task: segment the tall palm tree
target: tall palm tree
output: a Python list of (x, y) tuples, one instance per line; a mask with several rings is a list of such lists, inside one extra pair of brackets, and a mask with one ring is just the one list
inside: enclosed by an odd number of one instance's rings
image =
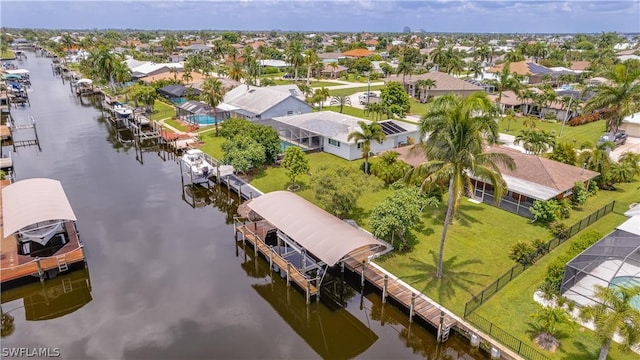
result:
[(353, 140), (357, 143), (361, 143), (362, 154), (365, 161), (365, 173), (369, 174), (369, 165), (368, 161), (371, 150), (371, 141), (375, 141), (381, 144), (386, 140), (386, 136), (380, 124), (376, 121), (369, 124), (363, 121), (359, 121), (360, 131), (356, 130), (348, 134), (347, 140), (349, 141)]
[(339, 106), (339, 112), (342, 113), (343, 111), (343, 107), (346, 105), (351, 106), (350, 96), (346, 95), (334, 95), (331, 100), (330, 103), (331, 106)]
[(226, 47), (225, 43), (222, 40), (218, 39), (214, 40), (213, 44), (212, 51), (213, 56), (216, 61), (217, 65), (217, 69), (216, 72), (220, 72), (219, 71), (221, 64), (221, 63), (224, 59), (225, 51)]
[(416, 80), (415, 86), (419, 89), (420, 93), (419, 99), (421, 103), (427, 102), (430, 94), (427, 92), (436, 86), (436, 81), (432, 79), (422, 79), (417, 81)]
[(307, 68), (306, 86), (310, 86), (311, 71), (314, 65), (320, 61), (320, 59), (315, 50), (311, 49), (307, 49), (304, 53), (304, 62)]
[(107, 47), (103, 46), (96, 49), (89, 54), (88, 62), (101, 80), (107, 81), (111, 85), (111, 89), (115, 94), (115, 82), (114, 75), (118, 66), (122, 64), (118, 55), (112, 53)]
[[(244, 79), (247, 79), (247, 75), (248, 76), (241, 63), (237, 61), (234, 61), (231, 67), (228, 72), (228, 75), (229, 79), (239, 82)], [(247, 89), (249, 86), (248, 81), (247, 83)]]
[(413, 71), (413, 66), (414, 65), (409, 62), (405, 61), (401, 61), (398, 65), (397, 69), (396, 70), (396, 75), (402, 74), (402, 83), (404, 87), (405, 81), (405, 76), (407, 75), (411, 76), (411, 75)]
[(470, 176), (480, 177), (491, 182), (495, 190), (495, 200), (499, 201), (506, 186), (498, 167), (499, 163), (513, 169), (514, 162), (507, 154), (485, 152), (483, 146), (498, 143), (498, 126), (494, 119), (497, 112), (494, 105), (484, 92), (477, 92), (465, 98), (450, 94), (435, 98), (429, 106), (420, 123), (421, 138), (428, 134), (428, 138), (422, 145), (428, 161), (417, 166), (407, 178), (410, 182), (425, 175), (423, 187), (429, 182), (448, 182), (448, 201), (442, 236), (441, 234), (436, 277), (441, 279), (443, 275), (442, 268), (447, 231), (458, 209), (465, 186), (471, 188)]
[(285, 52), (285, 58), (294, 69), (294, 80), (297, 81), (298, 79), (298, 70), (300, 66), (304, 63), (304, 58), (302, 54), (302, 45), (300, 41), (294, 40), (289, 43), (289, 44)]
[(612, 288), (596, 285), (594, 295), (595, 304), (582, 307), (580, 311), (580, 318), (585, 321), (594, 321), (596, 335), (601, 341), (601, 350), (599, 356), (599, 360), (606, 360), (611, 341), (614, 335), (617, 334), (622, 338), (624, 348), (629, 348), (640, 344), (640, 311), (632, 306), (631, 302), (634, 297), (640, 297), (640, 285), (629, 287), (616, 287)]
[(335, 71), (338, 67), (340, 65), (336, 62), (332, 62), (327, 65), (331, 68), (331, 77), (334, 78), (335, 78)]
[(330, 93), (329, 89), (325, 87), (321, 87), (320, 89), (315, 89), (314, 94), (320, 102), (320, 110), (322, 110), (324, 102), (325, 102), (328, 97), (329, 99)]
[(556, 140), (554, 135), (543, 130), (523, 130), (520, 134), (515, 137), (514, 142), (515, 145), (522, 143), (525, 150), (530, 153), (537, 155), (539, 155), (546, 152), (555, 146)]
[(510, 72), (510, 63), (506, 62), (503, 67), (497, 79), (491, 81), (491, 84), (495, 87), (498, 92), (498, 96), (497, 100), (498, 106), (501, 106), (502, 95), (504, 91), (508, 90), (512, 90), (518, 92), (521, 87), (517, 74)]
[(624, 117), (632, 114), (639, 108), (640, 102), (640, 69), (632, 69), (623, 64), (619, 64), (607, 70), (604, 76), (609, 79), (612, 83), (604, 83), (596, 86), (592, 91), (596, 94), (586, 102), (584, 109), (585, 113), (594, 112), (600, 109), (606, 109), (608, 130), (613, 133), (616, 133)]
[(202, 86), (202, 98), (208, 105), (212, 107), (213, 112), (216, 135), (217, 137), (219, 134), (219, 128), (218, 124), (219, 120), (217, 114), (217, 106), (223, 101), (226, 90), (223, 86), (222, 82), (218, 79), (214, 78), (207, 78), (204, 82)]
[(478, 77), (483, 78), (483, 68), (481, 62), (477, 61), (473, 61), (468, 64), (468, 65), (467, 69), (469, 73), (469, 74), (473, 75), (474, 79), (477, 79)]

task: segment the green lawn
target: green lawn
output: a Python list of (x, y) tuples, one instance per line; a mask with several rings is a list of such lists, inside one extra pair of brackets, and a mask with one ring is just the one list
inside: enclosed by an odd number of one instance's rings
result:
[(188, 131), (189, 127), (189, 126), (186, 125), (181, 121), (173, 119), (168, 119), (164, 121), (166, 122), (165, 123), (176, 129), (184, 132)]
[(414, 98), (410, 98), (410, 109), (409, 114), (412, 115), (420, 116), (425, 114), (427, 109), (427, 103), (421, 103), (417, 100)]
[[(577, 239), (580, 234), (558, 247), (507, 285), (476, 311), (480, 315), (491, 321), (496, 325), (508, 331), (512, 335), (537, 349), (532, 340), (535, 334), (530, 324), (530, 315), (537, 310), (532, 295), (543, 283), (548, 265), (568, 249), (572, 241)], [(600, 348), (599, 343), (592, 331), (581, 327), (577, 327), (572, 331), (561, 337), (560, 348), (554, 353), (542, 351), (548, 356), (554, 359), (596, 359)], [(604, 236), (628, 218), (612, 212), (582, 232), (595, 230)], [(631, 352), (622, 352), (616, 343), (610, 350), (608, 359), (638, 359), (639, 355)]]
[[(362, 118), (368, 120), (372, 120), (372, 118), (366, 115), (363, 109), (361, 109), (349, 106), (345, 106), (343, 107), (343, 111), (342, 113), (356, 117)], [(323, 108), (323, 111), (330, 111), (339, 112), (339, 106), (329, 106)], [(383, 115), (382, 120), (386, 120), (388, 117)]]
[[(586, 142), (589, 142), (594, 145), (600, 137), (605, 132), (605, 124), (603, 120), (587, 124), (573, 127), (566, 125), (564, 128), (562, 137), (558, 137), (559, 142), (572, 142), (575, 138), (577, 147)], [(517, 135), (526, 128), (523, 123), (523, 117), (512, 121), (509, 125), (505, 118), (499, 118), (499, 126), (500, 132), (513, 135)], [(562, 122), (548, 122), (536, 118), (536, 128), (550, 132), (555, 132), (556, 135), (559, 136), (562, 126)]]
[(343, 85), (343, 84), (335, 82), (327, 81), (316, 81), (310, 83), (310, 87), (315, 88), (328, 87), (332, 86), (336, 86)]
[(351, 95), (357, 92), (364, 92), (368, 90), (373, 91), (380, 90), (384, 88), (386, 86), (382, 85), (377, 85), (375, 86), (369, 86), (371, 87), (366, 86), (350, 88), (349, 88), (330, 90), (330, 94), (331, 96), (340, 95)]
[(150, 119), (155, 121), (167, 118), (171, 118), (175, 117), (176, 112), (174, 107), (163, 102), (159, 101), (155, 101), (153, 114), (151, 115)]
[(0, 55), (0, 59), (5, 60), (13, 60), (16, 58), (14, 52), (11, 50), (4, 50)]
[(223, 158), (223, 154), (221, 146), (225, 139), (221, 137), (215, 137), (215, 131), (210, 131), (200, 135), (200, 138), (205, 144), (199, 148), (204, 152), (210, 155), (216, 159), (220, 160)]

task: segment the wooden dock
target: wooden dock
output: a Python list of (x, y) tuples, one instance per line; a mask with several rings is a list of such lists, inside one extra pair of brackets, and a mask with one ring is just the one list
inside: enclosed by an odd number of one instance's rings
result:
[(269, 230), (274, 230), (275, 228), (265, 221), (254, 223), (254, 229), (252, 230), (246, 225), (237, 225), (234, 223), (236, 230), (236, 239), (239, 232), (242, 236), (241, 241), (250, 243), (254, 249), (256, 254), (261, 253), (269, 263), (271, 268), (276, 267), (285, 274), (286, 278), (287, 284), (293, 283), (305, 292), (307, 303), (310, 303), (312, 296), (319, 300), (319, 290), (318, 283), (319, 279), (311, 279), (306, 276), (296, 267), (287, 260), (280, 256), (276, 250), (271, 246), (266, 244), (263, 239)]

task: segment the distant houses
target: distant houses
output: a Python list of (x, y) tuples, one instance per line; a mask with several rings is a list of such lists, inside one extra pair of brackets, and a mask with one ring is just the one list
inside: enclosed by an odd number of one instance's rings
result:
[[(458, 78), (442, 72), (429, 72), (424, 74), (407, 76), (397, 75), (392, 75), (384, 79), (385, 83), (392, 82), (398, 82), (403, 83), (405, 90), (411, 96), (423, 102), (432, 97), (453, 93), (462, 97), (466, 97), (477, 91), (484, 91), (484, 88), (475, 84)], [(419, 88), (419, 80), (433, 80), (436, 84), (431, 88)]]

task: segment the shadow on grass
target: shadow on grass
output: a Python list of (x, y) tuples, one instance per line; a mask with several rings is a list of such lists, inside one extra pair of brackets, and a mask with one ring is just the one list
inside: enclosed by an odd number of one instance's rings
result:
[(437, 253), (430, 251), (434, 262), (430, 263), (411, 257), (407, 263), (401, 266), (410, 268), (415, 271), (415, 275), (403, 276), (402, 280), (412, 285), (426, 281), (425, 285), (421, 288), (416, 288), (423, 293), (427, 293), (427, 289), (436, 289), (437, 300), (440, 304), (445, 300), (458, 296), (457, 291), (463, 291), (470, 295), (474, 295), (469, 286), (476, 285), (483, 286), (485, 284), (479, 280), (490, 276), (486, 274), (480, 274), (475, 271), (469, 271), (465, 270), (466, 266), (477, 264), (483, 264), (482, 260), (478, 259), (472, 259), (461, 261), (457, 255), (443, 261), (443, 277), (440, 279), (436, 278), (437, 266)]
[[(578, 352), (572, 353), (567, 353), (562, 356), (561, 359), (566, 360), (574, 360), (593, 359), (597, 359), (599, 354), (599, 350), (595, 352), (590, 351), (583, 343), (578, 341), (574, 341), (573, 344), (576, 349), (578, 349)], [(562, 351), (562, 343), (561, 341), (559, 351)]]

